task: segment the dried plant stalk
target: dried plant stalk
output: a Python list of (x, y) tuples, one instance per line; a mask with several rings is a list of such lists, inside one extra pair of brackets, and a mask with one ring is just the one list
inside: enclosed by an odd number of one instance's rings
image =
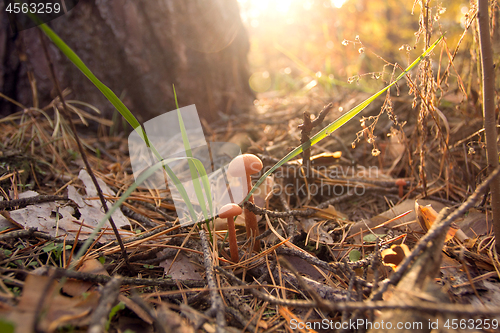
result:
[[(497, 143), (497, 134), (495, 114), (495, 81), (494, 68), (489, 25), (488, 0), (478, 0), (478, 21), (482, 71), (483, 123), (485, 131), (488, 168), (489, 174), (499, 165)], [(493, 218), (493, 227), (496, 240), (496, 248), (498, 254), (500, 252), (500, 181), (497, 179), (490, 184), (491, 198), (491, 203)]]

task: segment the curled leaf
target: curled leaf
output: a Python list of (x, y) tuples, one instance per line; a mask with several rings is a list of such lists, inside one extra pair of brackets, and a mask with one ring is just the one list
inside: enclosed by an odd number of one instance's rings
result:
[(385, 266), (390, 266), (394, 270), (396, 270), (398, 266), (404, 259), (404, 258), (410, 254), (410, 250), (406, 244), (399, 245), (392, 245), (391, 248), (381, 251), (382, 261)]
[[(438, 213), (433, 209), (431, 205), (427, 205), (425, 206), (419, 205), (417, 201), (415, 201), (415, 212), (417, 220), (421, 227), (424, 232), (428, 231), (436, 220), (438, 215)], [(458, 225), (454, 223), (452, 223), (448, 231), (446, 236), (445, 241), (449, 241), (454, 237), (458, 238), (461, 242), (468, 238), (460, 229)]]

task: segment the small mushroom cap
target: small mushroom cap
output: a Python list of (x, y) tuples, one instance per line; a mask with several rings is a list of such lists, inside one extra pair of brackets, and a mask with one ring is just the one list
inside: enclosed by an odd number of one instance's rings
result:
[(236, 177), (245, 177), (250, 175), (255, 174), (261, 171), (263, 167), (262, 161), (256, 156), (252, 154), (244, 154), (238, 156), (232, 160), (228, 167), (228, 172), (231, 176)]
[(407, 182), (403, 179), (400, 179), (396, 180), (395, 184), (399, 186), (406, 186), (407, 184)]
[(219, 217), (222, 218), (228, 218), (236, 216), (241, 214), (242, 212), (242, 208), (236, 204), (232, 203), (228, 204), (227, 204), (222, 207), (221, 208), (219, 212)]

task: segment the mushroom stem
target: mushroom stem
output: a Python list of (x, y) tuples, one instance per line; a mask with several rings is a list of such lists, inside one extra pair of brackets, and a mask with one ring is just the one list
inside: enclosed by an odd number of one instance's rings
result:
[(234, 219), (234, 217), (229, 217), (227, 218), (228, 230), (229, 246), (230, 248), (231, 260), (235, 263), (239, 262), (239, 257), (237, 241), (236, 234)]
[[(250, 238), (251, 236), (254, 241), (254, 250), (256, 251), (260, 251), (260, 243), (257, 241), (255, 241), (255, 237), (259, 236), (259, 232), (258, 225), (256, 215), (252, 212), (246, 208), (244, 210), (245, 215), (246, 227), (246, 231)], [(252, 183), (251, 178), (248, 174), (247, 179), (248, 191), (249, 193), (252, 188)], [(248, 201), (253, 204), (254, 204), (254, 200), (253, 195), (251, 195)]]
[(231, 203), (232, 204), (227, 204), (221, 207), (219, 214), (219, 218), (227, 218), (228, 232), (229, 243), (231, 256), (231, 260), (235, 263), (239, 261), (238, 245), (237, 244), (235, 225), (234, 221), (234, 217), (242, 213), (242, 209), (238, 205)]
[(402, 198), (404, 194), (404, 186), (406, 186), (406, 181), (402, 179), (398, 179), (397, 181), (396, 179), (395, 185), (399, 187), (399, 193), (398, 193), (400, 198)]

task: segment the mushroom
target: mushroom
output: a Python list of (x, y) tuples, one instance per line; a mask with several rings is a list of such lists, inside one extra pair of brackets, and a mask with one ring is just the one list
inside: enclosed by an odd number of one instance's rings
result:
[[(240, 177), (244, 179), (246, 176), (247, 189), (242, 190), (247, 193), (252, 189), (251, 175), (260, 172), (263, 167), (262, 161), (257, 156), (250, 154), (244, 154), (238, 156), (231, 161), (228, 168), (228, 174), (234, 177)], [(259, 234), (258, 226), (256, 217), (254, 213), (245, 208), (245, 221), (247, 236), (247, 238), (253, 237), (254, 238), (258, 236)], [(260, 251), (260, 245), (258, 241), (254, 241), (254, 251)], [(249, 202), (254, 203), (254, 199), (252, 195), (248, 200)]]
[(219, 218), (227, 218), (228, 232), (229, 244), (231, 256), (231, 260), (236, 263), (239, 261), (238, 247), (237, 245), (236, 232), (235, 228), (234, 217), (242, 213), (242, 208), (235, 204), (231, 203), (225, 205), (220, 209), (219, 214)]
[(399, 193), (398, 193), (400, 198), (402, 198), (404, 194), (404, 192), (403, 187), (406, 186), (407, 183), (406, 182), (404, 179), (398, 179), (397, 181), (396, 179), (395, 185), (399, 187)]

